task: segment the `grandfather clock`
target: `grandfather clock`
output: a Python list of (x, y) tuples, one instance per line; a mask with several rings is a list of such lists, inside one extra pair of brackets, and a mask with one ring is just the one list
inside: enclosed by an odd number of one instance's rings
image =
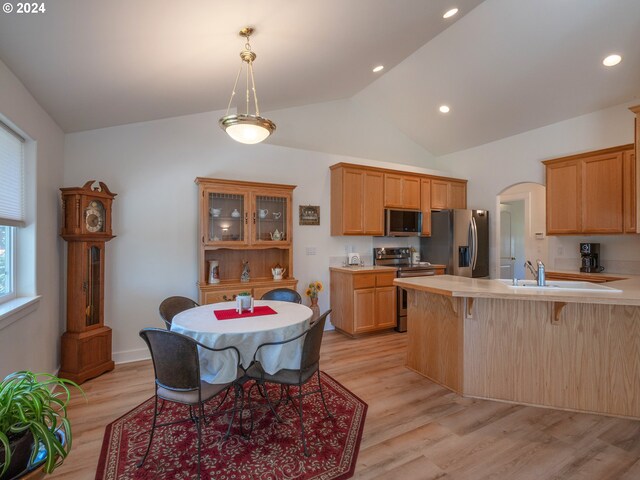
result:
[(116, 194), (111, 193), (104, 183), (99, 182), (99, 187), (93, 187), (95, 181), (90, 180), (81, 187), (61, 188), (64, 224), (61, 233), (62, 238), (68, 242), (67, 257), (67, 330), (62, 336), (61, 353), (61, 369), (58, 376), (80, 383), (113, 369), (112, 352), (112, 330), (104, 325), (104, 277), (105, 243), (113, 238), (111, 220), (112, 202)]

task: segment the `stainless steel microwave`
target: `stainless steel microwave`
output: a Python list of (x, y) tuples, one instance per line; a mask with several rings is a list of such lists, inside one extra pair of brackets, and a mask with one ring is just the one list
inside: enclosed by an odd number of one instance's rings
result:
[(385, 236), (419, 236), (421, 232), (422, 219), (422, 215), (420, 211), (410, 210), (401, 210), (385, 209)]

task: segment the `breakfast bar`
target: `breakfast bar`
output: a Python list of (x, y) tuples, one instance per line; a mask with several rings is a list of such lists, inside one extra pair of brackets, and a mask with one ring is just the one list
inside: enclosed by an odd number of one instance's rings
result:
[(407, 367), (464, 396), (635, 418), (640, 419), (640, 279), (636, 277), (606, 283), (607, 288), (571, 282), (549, 287), (513, 286), (497, 280), (445, 276), (397, 279), (393, 282), (408, 291), (408, 338)]

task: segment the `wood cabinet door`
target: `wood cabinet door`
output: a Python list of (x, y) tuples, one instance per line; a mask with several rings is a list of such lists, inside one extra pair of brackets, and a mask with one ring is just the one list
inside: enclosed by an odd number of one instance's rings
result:
[(354, 323), (354, 333), (364, 332), (374, 330), (376, 327), (375, 306), (376, 302), (375, 293), (375, 288), (353, 290)]
[(421, 208), (420, 187), (420, 178), (411, 176), (403, 176), (401, 184), (402, 186), (402, 208), (413, 209), (417, 210)]
[(612, 153), (583, 159), (581, 169), (582, 233), (623, 233), (623, 185), (622, 176), (623, 164), (622, 153)]
[(366, 172), (364, 176), (364, 184), (363, 189), (364, 193), (363, 202), (363, 233), (366, 235), (384, 235), (384, 209), (383, 202), (384, 178), (382, 173), (372, 172)]
[(625, 233), (637, 233), (637, 208), (636, 171), (635, 150), (623, 151), (623, 200), (624, 230)]
[(250, 244), (251, 232), (251, 204), (249, 192), (228, 185), (212, 188), (204, 188), (201, 206), (202, 240), (203, 245), (224, 247), (243, 246)]
[(581, 214), (580, 191), (581, 177), (580, 173), (581, 167), (581, 162), (576, 160), (546, 165), (546, 221), (548, 234), (568, 234), (581, 232)]
[(466, 209), (466, 183), (462, 182), (450, 182), (449, 189), (448, 203), (449, 207), (447, 208), (458, 209)]
[(349, 169), (345, 169), (343, 173), (343, 203), (341, 208), (343, 209), (343, 234), (364, 234), (363, 206), (364, 198), (364, 182), (365, 172), (361, 170)]
[(431, 236), (431, 180), (422, 178), (421, 181), (421, 203), (420, 207), (422, 214), (422, 223), (421, 236)]
[(375, 323), (377, 328), (390, 328), (395, 327), (397, 322), (396, 311), (396, 296), (397, 288), (394, 286), (384, 287), (376, 288), (375, 295), (375, 316), (376, 320)]
[(389, 208), (403, 208), (402, 179), (404, 178), (400, 175), (396, 174), (384, 173), (384, 207)]
[(448, 208), (448, 201), (449, 182), (441, 180), (431, 179), (431, 209), (436, 209), (436, 210)]

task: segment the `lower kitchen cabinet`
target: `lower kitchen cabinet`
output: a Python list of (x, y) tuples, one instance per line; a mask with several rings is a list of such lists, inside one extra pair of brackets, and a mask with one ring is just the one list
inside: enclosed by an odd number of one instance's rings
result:
[(277, 288), (288, 288), (296, 291), (298, 281), (295, 279), (284, 279), (279, 281), (264, 279), (259, 279), (244, 283), (237, 281), (223, 281), (218, 284), (208, 284), (200, 287), (200, 293), (199, 304), (208, 304), (234, 300), (239, 293), (244, 292), (248, 292), (252, 295), (254, 299), (259, 299), (266, 293)]
[(331, 272), (331, 306), (332, 310), (331, 321), (336, 329), (350, 335), (372, 332), (396, 327), (396, 287), (392, 284), (396, 274), (395, 268), (368, 268), (332, 267)]

